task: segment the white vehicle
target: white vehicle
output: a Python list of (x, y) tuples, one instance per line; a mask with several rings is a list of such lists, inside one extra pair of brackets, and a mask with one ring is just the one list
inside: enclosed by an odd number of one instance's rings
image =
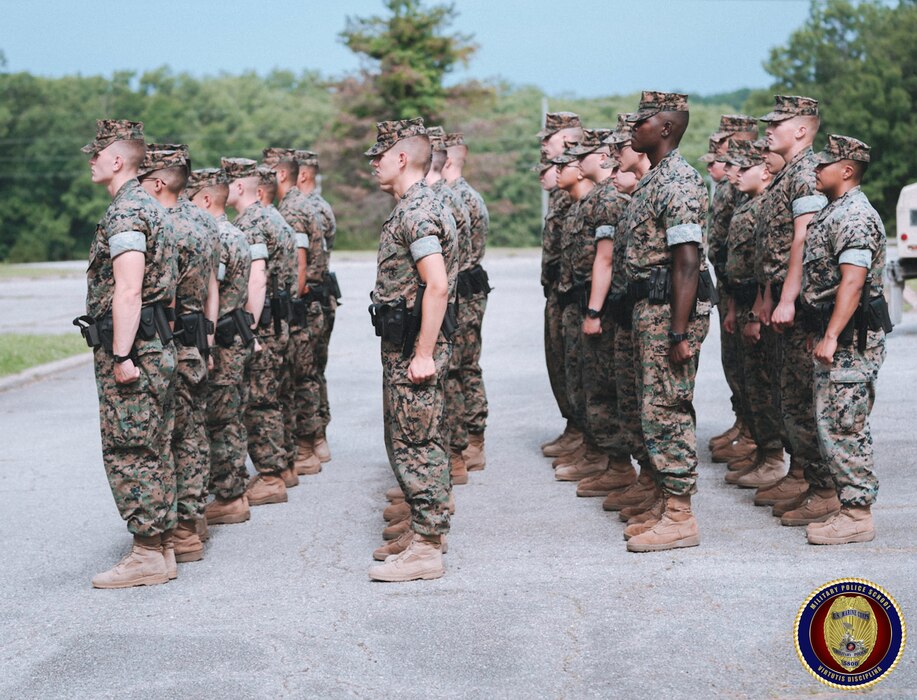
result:
[(917, 182), (902, 188), (896, 209), (897, 234), (896, 259), (889, 259), (887, 266), (887, 277), (889, 284), (889, 309), (892, 323), (900, 323), (903, 310), (905, 281), (909, 279), (917, 278)]

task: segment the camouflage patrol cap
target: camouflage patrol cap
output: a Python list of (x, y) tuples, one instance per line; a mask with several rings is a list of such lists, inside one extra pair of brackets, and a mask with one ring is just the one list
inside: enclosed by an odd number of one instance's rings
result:
[(633, 123), (645, 120), (661, 112), (688, 111), (688, 96), (684, 94), (653, 91), (643, 91), (637, 111), (626, 116), (627, 121)]
[(575, 128), (582, 128), (580, 117), (576, 114), (571, 112), (548, 112), (545, 117), (545, 127), (535, 135), (543, 140), (564, 129)]
[(741, 168), (747, 168), (764, 163), (763, 152), (758, 145), (758, 142), (743, 139), (735, 140), (730, 139), (730, 143), (726, 155), (726, 162)]
[(145, 156), (138, 169), (138, 176), (142, 176), (155, 171), (175, 167), (183, 167), (190, 172), (190, 154), (187, 146), (183, 144), (149, 144), (146, 148)]
[(708, 141), (708, 151), (699, 158), (701, 162), (709, 164), (716, 160), (718, 141), (711, 137)]
[(818, 116), (818, 100), (803, 96), (793, 96), (775, 95), (775, 105), (772, 111), (758, 119), (761, 121), (770, 122), (776, 122), (783, 121), (798, 116)]
[(466, 144), (463, 133), (459, 132), (454, 132), (445, 134), (444, 143), (446, 148), (461, 146), (465, 146)]
[(853, 160), (865, 163), (870, 163), (870, 146), (860, 140), (846, 136), (833, 134), (828, 136), (828, 140), (824, 149), (815, 155), (816, 164), (821, 165), (828, 164), (842, 160)]
[(272, 168), (282, 161), (295, 162), (295, 149), (278, 147), (268, 147), (263, 150), (263, 156), (262, 161), (263, 165), (267, 166)]
[(258, 176), (257, 167), (259, 166), (255, 160), (244, 158), (221, 158), (221, 167), (226, 174), (229, 181)]
[(711, 135), (711, 140), (719, 142), (726, 138), (738, 133), (752, 133), (757, 136), (758, 129), (757, 120), (753, 117), (742, 115), (723, 115), (721, 117), (718, 130)]
[(277, 177), (275, 172), (272, 167), (265, 165), (259, 165), (256, 169), (256, 173), (259, 179), (259, 185), (264, 186), (277, 186)]
[(377, 122), (377, 142), (363, 154), (368, 157), (374, 157), (388, 150), (401, 140), (413, 137), (427, 135), (422, 117), (418, 118), (390, 121)]
[(294, 151), (294, 158), (301, 167), (318, 167), (319, 163), (317, 153), (307, 150), (302, 150), (298, 149)]
[(144, 141), (143, 123), (124, 120), (103, 119), (97, 121), (97, 134), (93, 141), (81, 148), (82, 152), (95, 155), (117, 141)]
[(225, 172), (219, 168), (210, 168), (191, 171), (185, 191), (189, 198), (193, 198), (197, 193), (206, 188), (223, 185), (228, 185), (229, 180)]
[(562, 153), (550, 159), (550, 162), (555, 165), (564, 165), (578, 160), (582, 157), (574, 152), (578, 147), (580, 142), (575, 142), (565, 141), (565, 147)]
[(574, 155), (583, 156), (593, 153), (603, 148), (607, 145), (605, 141), (612, 133), (612, 129), (603, 128), (599, 129), (583, 129), (583, 136), (579, 143), (570, 148), (570, 153)]
[(445, 138), (446, 134), (442, 126), (432, 126), (427, 128), (427, 134), (430, 138), (432, 150), (435, 152), (445, 151), (447, 148), (445, 144)]
[(632, 137), (632, 128), (627, 119), (628, 115), (620, 113), (617, 116), (617, 124), (615, 129), (604, 140), (604, 142), (613, 145), (629, 142)]

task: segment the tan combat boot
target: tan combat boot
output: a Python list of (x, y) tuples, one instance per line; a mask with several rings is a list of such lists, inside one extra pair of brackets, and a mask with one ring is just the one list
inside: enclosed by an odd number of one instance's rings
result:
[(618, 489), (609, 493), (602, 504), (603, 510), (610, 512), (619, 511), (623, 508), (638, 505), (654, 492), (655, 486), (651, 471), (642, 467), (636, 481), (625, 489)]
[(373, 552), (373, 559), (377, 561), (384, 561), (390, 556), (399, 554), (405, 550), (410, 544), (414, 536), (413, 530), (408, 530), (395, 539), (388, 541)]
[(300, 481), (295, 468), (295, 467), (284, 470), (281, 474), (283, 480), (286, 488), (293, 488), (299, 485)]
[(722, 433), (711, 438), (708, 443), (708, 448), (711, 452), (718, 448), (726, 445), (737, 439), (743, 427), (740, 420), (737, 416), (732, 426)]
[(175, 553), (173, 534), (173, 530), (169, 530), (162, 533), (161, 537), (162, 551), (167, 573), (168, 580), (175, 580), (178, 575), (178, 571)]
[(205, 516), (196, 519), (195, 522), (197, 535), (204, 544), (209, 540), (210, 536), (207, 520)]
[(619, 510), (619, 519), (623, 522), (629, 522), (632, 518), (645, 512), (651, 509), (658, 499), (662, 496), (662, 492), (654, 485), (653, 489), (647, 492), (645, 499), (636, 505), (624, 507)]
[(386, 499), (393, 503), (405, 500), (405, 496), (403, 492), (399, 486), (394, 486), (385, 491), (385, 495)]
[(411, 515), (411, 510), (409, 504), (405, 501), (391, 504), (384, 509), (383, 513), (383, 517), (386, 522), (397, 522)]
[(597, 476), (585, 478), (579, 482), (576, 493), (577, 497), (591, 497), (606, 496), (615, 490), (625, 488), (636, 482), (636, 473), (629, 459), (610, 458), (607, 470)]
[(825, 521), (840, 511), (841, 506), (834, 488), (810, 488), (807, 497), (800, 507), (785, 513), (781, 518), (781, 524), (785, 526), (798, 526)]
[(659, 498), (650, 509), (633, 517), (628, 521), (623, 533), (624, 539), (628, 540), (633, 537), (649, 530), (661, 519), (665, 506), (665, 498)]
[(217, 497), (205, 507), (205, 515), (206, 521), (209, 525), (232, 524), (247, 522), (250, 518), (250, 511), (247, 498), (244, 494), (240, 496), (232, 499), (226, 500)]
[(568, 424), (563, 434), (553, 441), (542, 446), (542, 452), (545, 457), (553, 458), (570, 452), (579, 447), (582, 442), (584, 437), (582, 432)]
[(177, 562), (182, 563), (197, 561), (203, 558), (204, 554), (204, 546), (197, 534), (196, 527), (196, 523), (193, 521), (182, 520), (178, 525), (173, 532), (173, 537), (175, 557)]
[(112, 589), (146, 585), (154, 585), (169, 582), (168, 573), (165, 560), (162, 551), (161, 535), (144, 537), (135, 534), (131, 551), (111, 569), (95, 576), (92, 580), (92, 587), (103, 589)]
[(756, 449), (743, 456), (730, 460), (726, 463), (728, 472), (744, 472), (749, 470), (757, 465), (760, 455)]
[(823, 523), (813, 523), (808, 525), (806, 531), (808, 543), (818, 545), (828, 545), (845, 544), (872, 541), (875, 537), (875, 531), (870, 506), (850, 506), (846, 505), (841, 507), (840, 511)]
[(449, 457), (450, 472), (453, 485), (463, 485), (468, 483), (468, 471), (461, 451), (457, 450), (452, 450)]
[(319, 459), (321, 463), (325, 463), (331, 461), (330, 447), (327, 440), (324, 429), (316, 434), (313, 446), (313, 452)]
[(586, 451), (582, 459), (568, 466), (559, 466), (555, 471), (555, 479), (559, 481), (578, 481), (585, 478), (600, 475), (608, 468), (608, 456), (598, 451), (597, 449), (590, 446)]
[(742, 468), (735, 470), (728, 469), (724, 475), (724, 481), (732, 485), (736, 485), (738, 479), (754, 471), (760, 463), (760, 456), (756, 452), (752, 459), (747, 461)]
[(713, 450), (711, 454), (712, 461), (716, 463), (728, 462), (743, 457), (747, 456), (749, 452), (752, 452), (757, 448), (750, 434), (746, 428), (740, 433), (738, 438), (724, 445)]
[(760, 458), (753, 470), (737, 478), (735, 484), (742, 488), (765, 488), (776, 484), (785, 476), (785, 455), (782, 447), (780, 448), (760, 451)]
[(562, 466), (568, 466), (575, 463), (584, 457), (588, 448), (584, 443), (580, 443), (580, 445), (572, 451), (564, 453), (557, 457), (552, 462), (552, 467), (555, 469)]
[(311, 475), (318, 474), (322, 468), (322, 464), (320, 458), (314, 453), (314, 444), (312, 440), (302, 440), (299, 444), (297, 456), (294, 466), (297, 475)]
[(484, 434), (468, 433), (468, 446), (463, 452), (463, 456), (468, 471), (479, 471), (484, 469), (486, 464), (486, 459), (484, 449)]
[(288, 498), (286, 488), (283, 479), (277, 475), (258, 474), (249, 484), (246, 493), (249, 506), (256, 506), (261, 505), (287, 502)]
[(372, 567), (369, 571), (370, 580), (390, 582), (401, 582), (421, 579), (428, 580), (442, 577), (446, 573), (443, 565), (441, 541), (439, 536), (423, 536), (415, 534), (410, 544), (403, 552), (379, 565)]
[(691, 509), (690, 496), (667, 496), (665, 500), (665, 508), (661, 518), (654, 526), (645, 532), (633, 536), (627, 542), (627, 550), (633, 552), (643, 552), (669, 550), (668, 549), (698, 546), (700, 542), (698, 526)]
[(792, 499), (807, 491), (808, 485), (805, 480), (803, 468), (797, 464), (791, 459), (789, 472), (778, 482), (772, 486), (765, 488), (759, 488), (755, 496), (754, 502), (755, 506), (772, 506), (778, 502)]
[(803, 477), (805, 484), (805, 489), (801, 490), (797, 496), (775, 502), (772, 508), (772, 515), (775, 517), (781, 517), (786, 513), (801, 507), (809, 495), (809, 486)]
[(384, 528), (383, 533), (383, 538), (385, 541), (396, 539), (407, 531), (411, 529), (412, 522), (410, 516), (402, 520), (393, 523)]

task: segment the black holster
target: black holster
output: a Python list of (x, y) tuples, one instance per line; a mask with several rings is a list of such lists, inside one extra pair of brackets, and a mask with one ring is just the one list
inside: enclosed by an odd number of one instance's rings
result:
[[(141, 307), (140, 321), (134, 340), (151, 340), (158, 336), (164, 346), (173, 340), (173, 333), (169, 324), (170, 320), (169, 308), (160, 301)], [(110, 310), (97, 320), (89, 315), (81, 316), (73, 320), (73, 325), (77, 326), (90, 348), (103, 347), (108, 353), (113, 353), (113, 318)], [(174, 310), (170, 317), (174, 318)]]
[(626, 293), (610, 293), (606, 301), (606, 308), (614, 323), (624, 330), (632, 330), (632, 315), (633, 307), (626, 304)]
[(243, 346), (247, 346), (255, 338), (251, 326), (254, 322), (254, 316), (242, 308), (238, 308), (226, 314), (218, 319), (215, 332), (215, 342), (222, 347), (229, 348), (234, 344), (237, 334), (242, 341)]
[(200, 312), (179, 315), (175, 323), (174, 337), (177, 343), (187, 347), (193, 346), (198, 348), (205, 357), (209, 351), (207, 336), (214, 331), (213, 324)]
[[(864, 285), (866, 292), (851, 318), (838, 337), (838, 345), (848, 346), (852, 344), (856, 337), (857, 349), (861, 354), (867, 349), (867, 332), (882, 330), (886, 333), (890, 333), (894, 327), (891, 321), (886, 300), (882, 295), (870, 299), (866, 297), (868, 293), (868, 285)], [(815, 304), (810, 304), (803, 301), (799, 305), (802, 326), (805, 331), (818, 337), (824, 336), (830, 322), (835, 306), (834, 301)]]
[(328, 297), (333, 297), (339, 305), (342, 297), (342, 294), (336, 273), (332, 272), (326, 272), (323, 277), (323, 286), (325, 287)]
[(391, 304), (385, 303), (374, 303), (369, 305), (369, 312), (376, 336), (385, 341), (400, 345), (404, 342), (407, 313), (407, 307), (404, 299), (400, 299), (396, 302)]
[(746, 306), (750, 306), (755, 303), (758, 291), (758, 284), (753, 280), (742, 283), (728, 283), (725, 287), (727, 293), (739, 304)]
[(290, 301), (290, 325), (297, 328), (305, 326), (307, 322), (308, 310), (309, 301), (305, 298), (295, 298)]

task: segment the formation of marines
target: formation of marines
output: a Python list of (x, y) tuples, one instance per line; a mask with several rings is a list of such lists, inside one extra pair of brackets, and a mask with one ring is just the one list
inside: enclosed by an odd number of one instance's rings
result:
[[(727, 462), (726, 483), (756, 490), (754, 504), (771, 507), (784, 526), (805, 526), (809, 544), (839, 544), (869, 541), (876, 537), (871, 511), (877, 492), (869, 424), (877, 375), (885, 354), (885, 334), (892, 330), (883, 294), (885, 235), (881, 219), (859, 187), (870, 160), (868, 145), (848, 136), (830, 135), (822, 153), (811, 149), (820, 124), (817, 100), (799, 96), (776, 96), (774, 110), (760, 118), (725, 114), (702, 159), (715, 186), (710, 211), (704, 179), (677, 151), (689, 115), (686, 95), (646, 91), (636, 112), (619, 116), (616, 129), (585, 129), (575, 113), (548, 113), (542, 133), (541, 186), (551, 194), (543, 231), (542, 281), (545, 297), (545, 352), (551, 388), (566, 426), (562, 434), (542, 447), (560, 481), (576, 481), (578, 497), (602, 496), (604, 510), (620, 512), (628, 551), (641, 552), (697, 546), (701, 538), (690, 500), (696, 492), (697, 454), (693, 397), (700, 346), (707, 334), (712, 307), (719, 310), (722, 361), (736, 423), (709, 442), (714, 462)], [(758, 121), (766, 124), (759, 140)]]
[[(249, 521), (253, 506), (285, 502), (301, 476), (316, 474), (331, 457), (325, 431), (330, 419), (325, 371), (340, 289), (328, 263), (335, 237), (335, 214), (317, 191), (318, 157), (312, 151), (273, 147), (264, 149), (262, 161), (223, 157), (220, 168), (193, 170), (187, 145), (146, 143), (140, 122), (99, 120), (96, 139), (87, 145), (93, 182), (106, 186), (113, 200), (98, 227), (90, 253), (86, 315), (74, 320), (94, 351), (104, 462), (115, 502), (134, 539), (130, 554), (91, 581), (99, 589), (164, 583), (177, 577), (177, 564), (202, 559), (209, 526)], [(379, 141), (367, 152), (382, 189), (400, 198), (380, 238), (379, 275), (370, 311), (382, 348), (386, 448), (400, 487), (389, 491), (384, 544), (373, 556), (385, 562), (369, 572), (372, 579), (394, 581), (443, 576), (441, 552), (453, 505), (451, 482), (468, 483), (468, 471), (483, 469), (487, 405), (480, 365), (480, 332), (489, 286), (482, 262), (489, 218), (482, 197), (462, 178), (467, 151), (462, 135), (425, 129), (420, 119), (379, 124)], [(246, 459), (250, 458), (257, 475), (249, 480)], [(230, 223), (227, 206), (238, 214)]]

